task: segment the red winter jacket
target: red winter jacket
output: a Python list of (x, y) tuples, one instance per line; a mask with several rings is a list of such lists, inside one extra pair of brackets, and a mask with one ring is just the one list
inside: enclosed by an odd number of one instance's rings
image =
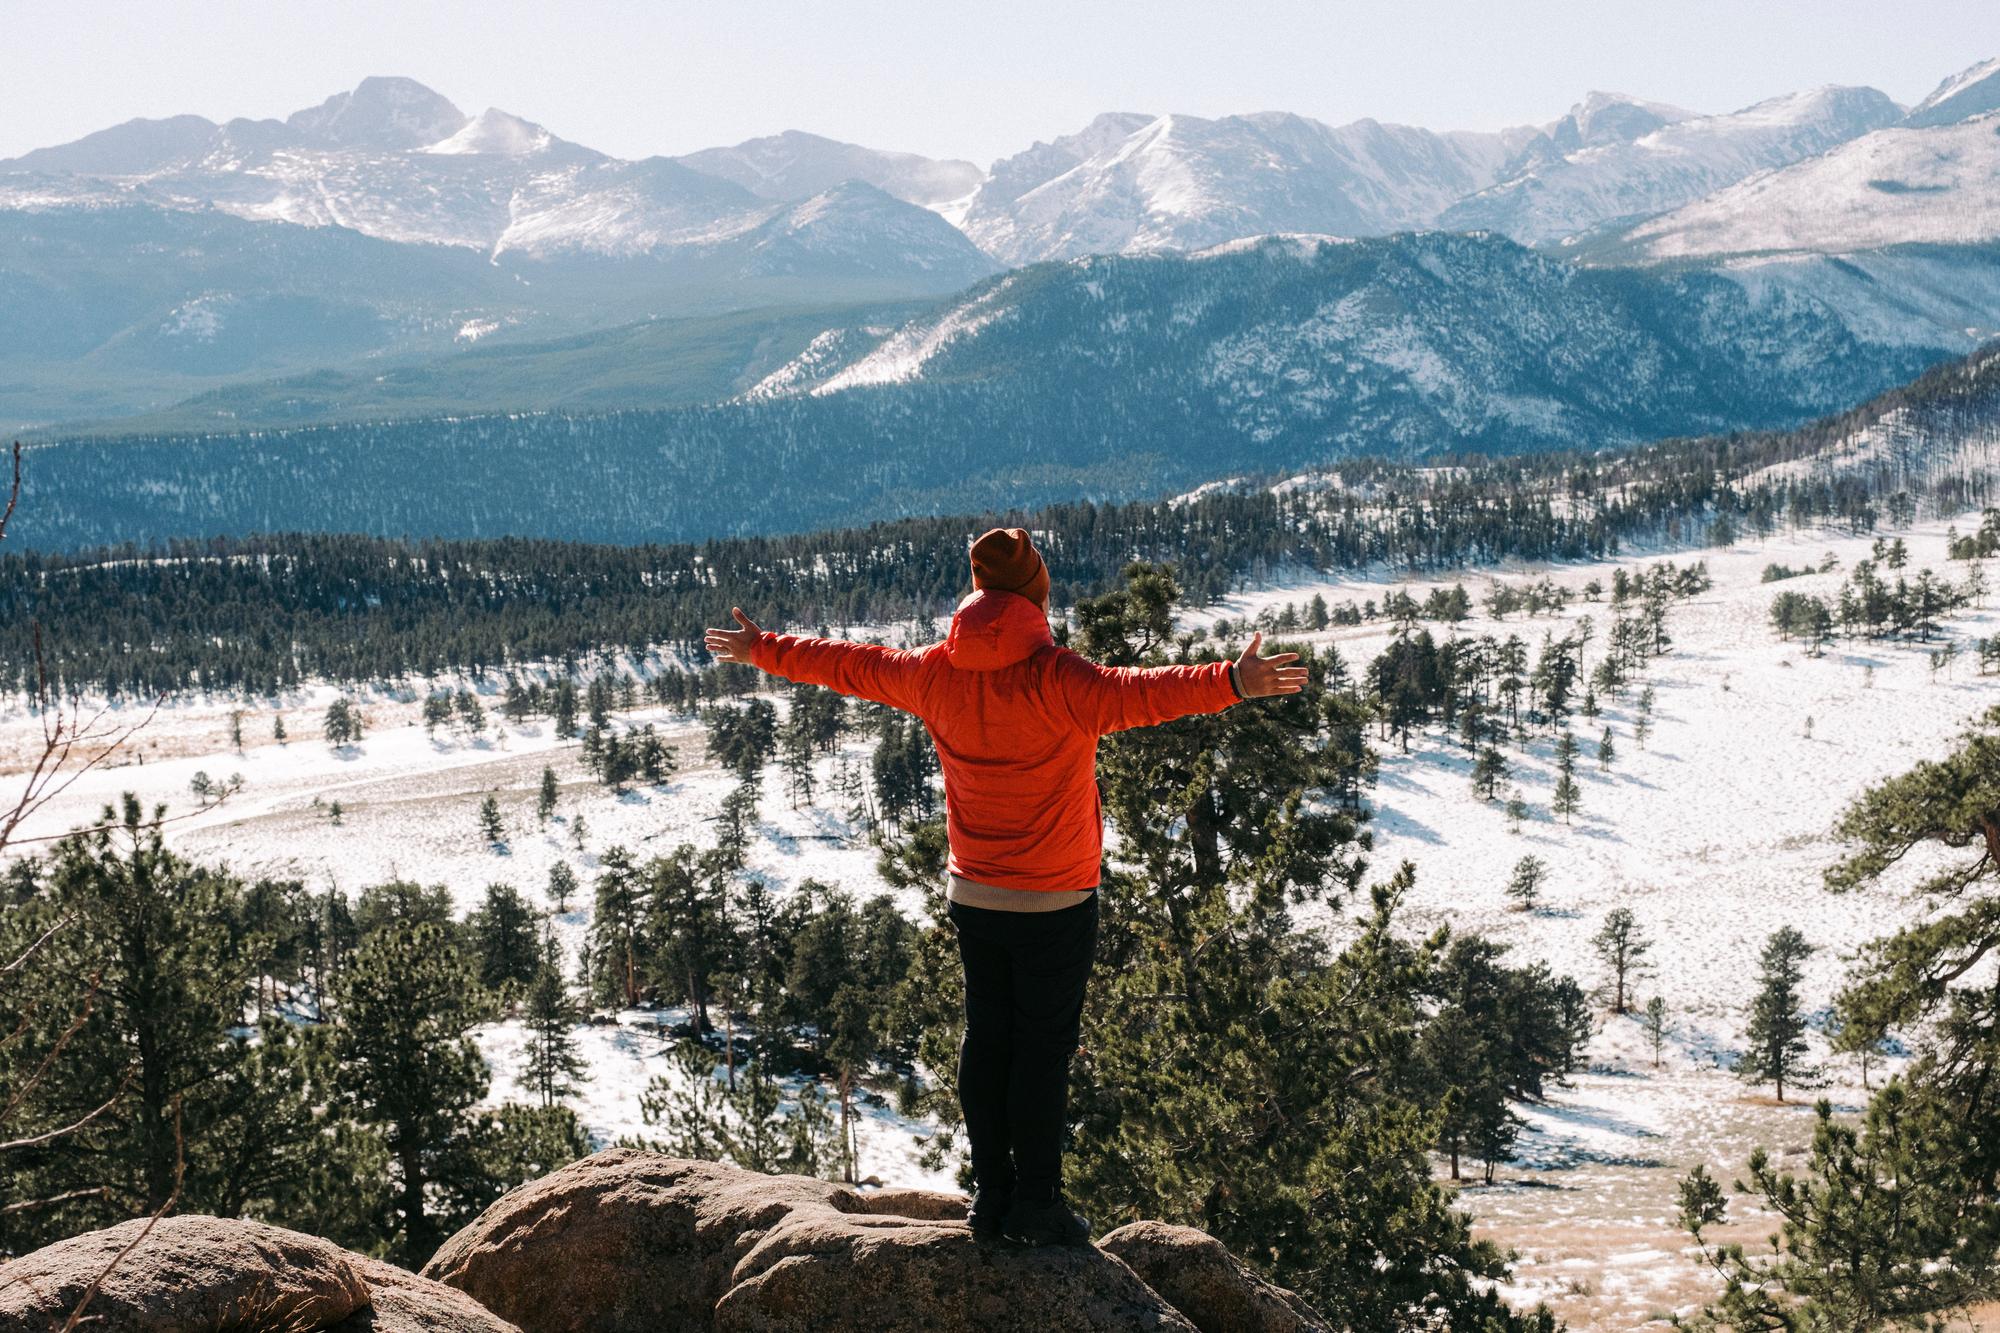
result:
[(935, 744), (945, 783), (951, 873), (978, 883), (1012, 889), (1062, 891), (1095, 887), (1100, 877), (1102, 826), (1095, 777), (1096, 740), (1105, 733), (1223, 709), (1238, 700), (1225, 663), (1149, 668), (1105, 668), (1053, 643), (1045, 614), (1035, 603), (1014, 593), (984, 589), (960, 602), (946, 641), (915, 652), (827, 639), (763, 633), (752, 648), (752, 664), (771, 673), (882, 703), (920, 717)]

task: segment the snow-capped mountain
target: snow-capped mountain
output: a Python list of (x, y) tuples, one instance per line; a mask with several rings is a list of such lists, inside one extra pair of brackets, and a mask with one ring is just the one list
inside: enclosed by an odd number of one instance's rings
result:
[[(972, 513), (1086, 498), (1123, 500), (1178, 494), (1222, 476), (1293, 475), (1359, 456), (1417, 459), (1458, 453), (1600, 448), (1661, 437), (1790, 425), (1853, 405), (1965, 346), (1960, 332), (1909, 326), (1893, 341), (1765, 274), (1756, 286), (1704, 267), (1590, 268), (1495, 237), (1426, 233), (1336, 242), (1300, 237), (1231, 244), (1207, 255), (1094, 256), (1006, 273), (886, 332), (866, 315), (796, 345), (795, 359), (735, 401), (665, 411), (567, 412), (418, 419), (231, 437), (140, 436), (109, 451), (68, 450), (50, 518), (22, 531), (44, 545), (287, 527), (490, 536), (505, 532), (620, 542), (811, 530), (921, 513)], [(560, 473), (565, 486), (537, 486), (532, 479)]]
[(1488, 184), (1538, 133), (1530, 128), (1494, 133), (1441, 133), (1365, 120), (1337, 128), (1284, 112), (1209, 119), (1182, 115), (1100, 117), (1082, 132), (998, 162), (964, 209), (962, 226), (982, 250), (1012, 264), (1093, 253), (1197, 249), (1252, 235), (1279, 232), (1375, 234), (1422, 225), (1455, 200)]
[[(0, 208), (95, 206), (110, 198), (170, 209), (216, 209), (245, 219), (344, 227), (390, 242), (462, 247), (537, 261), (572, 256), (626, 258), (684, 252), (705, 261), (714, 249), (780, 220), (788, 201), (828, 193), (843, 180), (835, 157), (823, 157), (821, 175), (833, 178), (793, 194), (751, 191), (731, 179), (664, 158), (624, 161), (561, 139), (542, 126), (496, 108), (468, 118), (442, 96), (409, 79), (372, 78), (282, 122), (237, 120), (219, 125), (195, 116), (129, 123), (0, 164)], [(875, 219), (918, 250), (909, 256), (910, 272), (967, 281), (992, 268), (962, 236), (928, 227), (917, 205), (871, 199), (846, 224), (852, 231)], [(849, 164), (919, 182), (928, 163), (856, 148)], [(945, 163), (940, 186), (963, 192), (968, 183)], [(886, 239), (874, 258), (883, 270), (895, 266)], [(844, 207), (850, 196), (834, 192), (831, 207)]]
[(1442, 211), (1436, 225), (1453, 230), (1496, 230), (1530, 245), (1558, 241), (1610, 223), (1650, 216), (1684, 205), (1760, 172), (1792, 164), (1899, 121), (1903, 110), (1876, 89), (1830, 87), (1774, 98), (1728, 115), (1696, 116), (1617, 100), (1603, 106), (1597, 93), (1530, 146), (1508, 177)]
[(2000, 109), (2000, 57), (1979, 63), (1947, 79), (1911, 111), (1906, 123), (1917, 128), (1955, 123), (1979, 114)]
[(1901, 245), (1983, 245), (2000, 241), (2000, 60), (1978, 66), (1946, 84), (1902, 124), (1877, 130), (1789, 167), (1761, 174), (1630, 228), (1603, 256), (1630, 261), (1782, 253), (1842, 254)]
[(980, 182), (984, 173), (970, 161), (932, 159), (909, 153), (884, 152), (799, 131), (787, 131), (781, 134), (748, 140), (731, 147), (711, 148), (675, 159), (685, 166), (735, 183), (761, 198), (788, 201), (821, 194), (848, 181), (860, 181), (904, 201), (933, 208), (967, 196)]

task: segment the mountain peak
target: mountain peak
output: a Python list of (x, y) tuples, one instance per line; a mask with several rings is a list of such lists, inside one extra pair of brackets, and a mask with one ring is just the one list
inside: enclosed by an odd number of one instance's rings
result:
[(1909, 114), (1906, 124), (1918, 128), (1955, 123), (2000, 108), (2000, 56), (1976, 64), (1945, 80)]
[(427, 152), (444, 155), (488, 154), (522, 156), (546, 153), (556, 146), (567, 146), (542, 126), (496, 108), (488, 108), (452, 135), (426, 148)]
[(1698, 117), (1699, 113), (1668, 104), (1647, 101), (1624, 93), (1593, 90), (1574, 106), (1557, 126), (1553, 138), (1565, 149), (1614, 142), (1628, 142), (1669, 124)]
[(285, 123), (309, 146), (332, 148), (412, 149), (437, 143), (464, 129), (469, 119), (446, 98), (411, 78), (371, 75), (349, 92), (337, 93), (318, 106), (294, 113)]

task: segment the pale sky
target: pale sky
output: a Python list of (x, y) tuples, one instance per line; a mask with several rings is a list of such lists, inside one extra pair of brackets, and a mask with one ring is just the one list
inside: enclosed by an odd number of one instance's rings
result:
[(1776, 94), (1829, 83), (1872, 84), (1907, 105), (1949, 74), (2000, 52), (2000, 4), (1993, 0), (1374, 0), (1153, 0), (826, 0), (561, 0), (451, 0), (260, 0), (0, 0), (0, 159), (139, 116), (282, 117), (378, 73), (414, 77), (472, 114), (495, 105), (597, 149), (626, 157), (681, 153), (795, 127), (876, 147), (989, 161), (1077, 128), (1106, 109), (1210, 115), (1285, 109), (1337, 124), (1365, 116), (1437, 129), (1483, 129), (1553, 119), (1590, 89), (1614, 90), (1711, 112), (1733, 109)]

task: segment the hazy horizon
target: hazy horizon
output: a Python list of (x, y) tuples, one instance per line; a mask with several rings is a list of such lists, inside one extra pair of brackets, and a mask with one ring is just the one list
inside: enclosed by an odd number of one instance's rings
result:
[(1366, 117), (1448, 131), (1548, 122), (1594, 88), (1716, 113), (1823, 84), (1869, 84), (1910, 105), (1951, 74), (2000, 52), (2000, 6), (1943, 0), (1913, 24), (1904, 10), (1873, 3), (1654, 6), (1533, 4), (1503, 14), (1465, 0), (1408, 6), (1308, 5), (1262, 0), (1236, 5), (1107, 3), (1075, 15), (1046, 0), (1027, 0), (998, 22), (990, 11), (892, 1), (845, 8), (771, 3), (750, 14), (737, 6), (582, 3), (557, 13), (521, 3), (400, 7), (367, 0), (333, 10), (226, 3), (151, 6), (143, 26), (108, 4), (6, 8), (16, 58), (0, 65), (0, 159), (67, 141), (136, 117), (281, 118), (379, 74), (415, 78), (474, 115), (492, 105), (542, 124), (557, 135), (621, 157), (680, 154), (794, 128), (879, 148), (988, 163), (1114, 110), (1211, 116), (1282, 109), (1336, 124)]

